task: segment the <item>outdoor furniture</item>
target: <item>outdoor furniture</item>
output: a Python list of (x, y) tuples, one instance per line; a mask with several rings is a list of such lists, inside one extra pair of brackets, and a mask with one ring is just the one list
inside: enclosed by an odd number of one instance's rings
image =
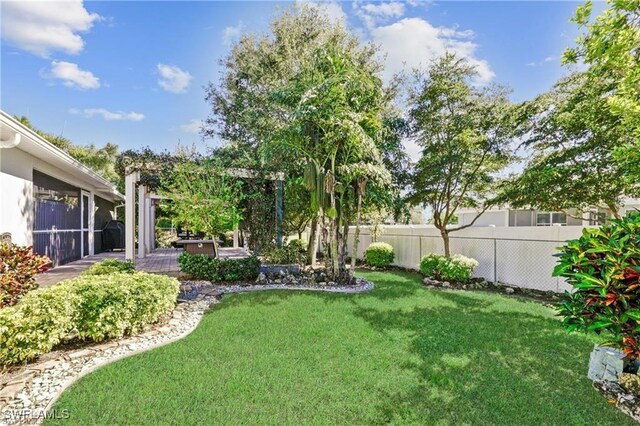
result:
[(202, 239), (198, 240), (190, 240), (183, 239), (176, 241), (176, 244), (182, 245), (187, 253), (194, 254), (206, 254), (212, 257), (216, 257), (216, 253), (214, 244), (214, 240), (206, 240)]

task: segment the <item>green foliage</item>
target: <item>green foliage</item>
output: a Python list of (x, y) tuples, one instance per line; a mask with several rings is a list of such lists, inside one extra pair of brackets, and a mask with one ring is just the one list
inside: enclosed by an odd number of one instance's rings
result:
[(181, 271), (195, 279), (202, 279), (214, 282), (225, 281), (251, 281), (256, 279), (259, 273), (260, 267), (260, 261), (256, 256), (252, 256), (236, 259), (226, 259), (212, 258), (205, 254), (191, 254), (183, 251), (178, 258), (178, 262)]
[(390, 244), (382, 242), (374, 242), (368, 246), (364, 253), (364, 259), (367, 264), (371, 266), (380, 267), (384, 268), (389, 266), (393, 261), (395, 257), (394, 249)]
[(424, 275), (430, 278), (442, 281), (449, 281), (466, 282), (471, 279), (471, 275), (478, 263), (475, 259), (469, 258), (458, 254), (450, 257), (445, 256), (434, 253), (430, 253), (422, 258), (420, 264), (420, 272)]
[(39, 130), (33, 126), (27, 117), (23, 116), (13, 116), (19, 121), (56, 147), (67, 153), (76, 160), (88, 167), (116, 185), (121, 182), (115, 168), (118, 155), (118, 146), (111, 143), (106, 143), (103, 147), (99, 148), (92, 144), (84, 146), (78, 145), (74, 145), (69, 139)]
[(213, 162), (206, 160), (199, 163), (187, 162), (174, 165), (171, 175), (162, 177), (161, 192), (172, 200), (168, 207), (172, 214), (176, 223), (180, 223), (193, 232), (202, 232), (209, 238), (215, 239), (218, 235), (236, 228), (242, 218), (239, 204), (242, 197), (241, 189), (242, 183), (239, 179), (232, 176), (226, 171), (216, 166)]
[(422, 147), (422, 155), (415, 167), (412, 177), (412, 187), (408, 199), (412, 204), (425, 206), (431, 209), (434, 224), (442, 234), (446, 255), (450, 255), (448, 233), (473, 225), (473, 222), (453, 228), (449, 227), (459, 207), (475, 208), (478, 212), (476, 218), (486, 210), (491, 204), (499, 183), (498, 174), (513, 161), (511, 142), (516, 130), (513, 109), (508, 97), (508, 90), (496, 85), (480, 90), (475, 83), (479, 73), (466, 60), (447, 53), (424, 72), (416, 71), (413, 84), (409, 92), (409, 110), (411, 137)]
[(606, 97), (606, 103), (613, 114), (619, 116), (628, 132), (637, 135), (640, 130), (640, 0), (607, 0), (609, 7), (592, 20), (592, 2), (588, 0), (584, 5), (577, 7), (573, 21), (582, 29), (586, 30), (577, 40), (577, 45), (566, 50), (563, 59), (564, 63), (585, 63), (588, 67), (587, 73), (591, 84), (597, 84), (600, 79), (611, 79), (614, 83), (612, 90)]
[(297, 264), (304, 265), (306, 257), (306, 245), (303, 240), (296, 239), (289, 242), (288, 244), (281, 247), (275, 247), (269, 250), (265, 254), (265, 259), (268, 264)]
[(610, 79), (600, 78), (596, 81), (591, 81), (586, 73), (574, 73), (556, 83), (552, 90), (521, 106), (520, 117), (523, 147), (530, 151), (530, 158), (521, 176), (508, 182), (503, 189), (504, 200), (515, 208), (536, 208), (547, 211), (563, 211), (576, 208), (579, 214), (596, 206), (607, 209), (616, 214), (624, 196), (640, 195), (640, 183), (628, 178), (631, 167), (625, 167), (626, 156), (617, 158), (614, 153), (618, 147), (631, 145), (636, 137), (623, 126), (620, 119), (607, 108), (607, 96), (615, 88)]
[(118, 273), (106, 275), (87, 275), (61, 282), (51, 287), (30, 292), (17, 305), (0, 310), (0, 364), (7, 365), (29, 361), (49, 351), (59, 344), (76, 340), (99, 341), (138, 332), (172, 311), (178, 292), (179, 284), (177, 280), (164, 276), (138, 272), (134, 273)]
[(121, 261), (117, 259), (106, 259), (106, 260), (96, 263), (91, 266), (81, 273), (81, 275), (107, 275), (117, 273), (131, 273), (135, 272), (135, 268), (133, 264), (130, 260), (125, 261)]
[(25, 247), (10, 243), (0, 243), (0, 308), (13, 305), (23, 296), (28, 292), (37, 288), (38, 286), (35, 279), (36, 274), (44, 271), (48, 269), (51, 262), (49, 258), (42, 256), (35, 255), (31, 247)]
[(628, 357), (636, 360), (640, 355), (640, 213), (632, 213), (623, 219), (617, 219), (599, 228), (586, 228), (579, 239), (569, 241), (560, 251), (558, 263), (554, 270), (554, 276), (563, 277), (576, 290), (571, 293), (565, 293), (563, 302), (559, 305), (559, 313), (563, 318), (563, 323), (569, 331), (577, 330), (596, 333), (609, 332), (613, 335), (613, 340), (607, 343), (621, 348)]

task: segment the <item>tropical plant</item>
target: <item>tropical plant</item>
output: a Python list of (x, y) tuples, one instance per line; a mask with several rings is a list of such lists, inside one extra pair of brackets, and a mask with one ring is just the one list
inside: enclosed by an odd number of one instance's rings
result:
[[(449, 234), (473, 225), (479, 216), (492, 205), (492, 198), (496, 196), (498, 176), (510, 163), (513, 158), (511, 143), (515, 130), (512, 106), (508, 99), (506, 89), (498, 86), (491, 86), (481, 90), (473, 83), (478, 73), (467, 61), (452, 54), (447, 54), (432, 63), (425, 73), (417, 69), (408, 96), (411, 136), (422, 149), (422, 155), (415, 167), (412, 177), (412, 186), (408, 198), (412, 204), (430, 208), (433, 218), (433, 223), (442, 236), (446, 256), (450, 256)], [(474, 208), (477, 212), (474, 218), (464, 225), (450, 226), (457, 210), (462, 207)]]
[[(389, 266), (393, 261), (395, 257), (394, 249), (390, 244), (382, 242), (374, 242), (368, 246), (364, 253), (364, 259), (367, 264), (371, 266), (384, 268)], [(354, 250), (354, 257), (356, 252)]]
[(568, 284), (574, 288), (573, 293), (566, 292), (559, 307), (559, 313), (563, 320), (564, 326), (570, 331), (580, 331), (610, 334), (612, 339), (603, 344), (620, 347), (629, 358), (636, 359), (640, 356), (640, 213), (631, 213), (623, 219), (615, 219), (599, 228), (585, 228), (579, 239), (569, 241), (560, 250), (558, 263), (552, 275), (565, 278)]
[(474, 259), (457, 254), (450, 257), (444, 256), (434, 253), (430, 253), (422, 258), (420, 264), (420, 272), (427, 277), (438, 280), (447, 281), (468, 282), (471, 278), (473, 270), (478, 266), (478, 262)]
[(32, 248), (9, 243), (0, 243), (0, 308), (13, 305), (28, 292), (37, 288), (38, 286), (35, 279), (35, 275), (48, 269), (52, 261), (47, 257), (34, 254)]

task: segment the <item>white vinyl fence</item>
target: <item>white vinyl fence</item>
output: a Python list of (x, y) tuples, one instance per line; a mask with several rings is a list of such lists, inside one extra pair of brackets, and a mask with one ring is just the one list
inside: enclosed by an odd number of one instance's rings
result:
[[(474, 272), (474, 276), (510, 285), (539, 290), (561, 292), (570, 288), (562, 279), (550, 276), (558, 258), (553, 256), (567, 240), (578, 238), (581, 234), (583, 227), (577, 226), (564, 227), (555, 226), (551, 227), (473, 227), (450, 233), (451, 254), (461, 254), (475, 259), (480, 263)], [(430, 253), (444, 254), (443, 243), (439, 232), (435, 227), (427, 225), (385, 225), (384, 230), (378, 240), (393, 245), (395, 253), (395, 265), (417, 270), (421, 258)], [(368, 227), (361, 227), (360, 241), (357, 255), (360, 259), (366, 247), (373, 241)], [(354, 227), (351, 227), (349, 239), (349, 252), (353, 247)]]

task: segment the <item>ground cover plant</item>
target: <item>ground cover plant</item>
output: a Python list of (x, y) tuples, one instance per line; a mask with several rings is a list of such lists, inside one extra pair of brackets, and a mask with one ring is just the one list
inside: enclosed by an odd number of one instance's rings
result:
[[(418, 273), (361, 272), (377, 286), (372, 293), (353, 295), (284, 291), (228, 295), (206, 315), (196, 330), (182, 341), (108, 365), (83, 378), (64, 393), (53, 408), (73, 412), (73, 424), (385, 424), (501, 424), (506, 425), (573, 424), (632, 425), (632, 421), (605, 401), (593, 388), (584, 374), (593, 338), (580, 334), (567, 334), (551, 309), (541, 304), (481, 292), (435, 291), (422, 286)], [(55, 418), (45, 424), (56, 424)]]
[(82, 275), (106, 275), (123, 272), (124, 273), (131, 273), (135, 272), (135, 267), (133, 263), (129, 260), (125, 261), (121, 261), (117, 259), (106, 259), (106, 260), (99, 262), (92, 265), (84, 271), (83, 270)]
[(172, 311), (175, 305), (179, 284), (176, 279), (159, 275), (138, 272), (134, 273), (113, 273), (106, 275), (86, 275), (62, 282), (50, 287), (30, 292), (17, 305), (0, 310), (0, 365), (8, 365), (29, 361), (52, 350), (56, 345), (74, 341), (102, 341), (106, 339), (122, 337), (126, 334), (134, 334), (147, 327)]

